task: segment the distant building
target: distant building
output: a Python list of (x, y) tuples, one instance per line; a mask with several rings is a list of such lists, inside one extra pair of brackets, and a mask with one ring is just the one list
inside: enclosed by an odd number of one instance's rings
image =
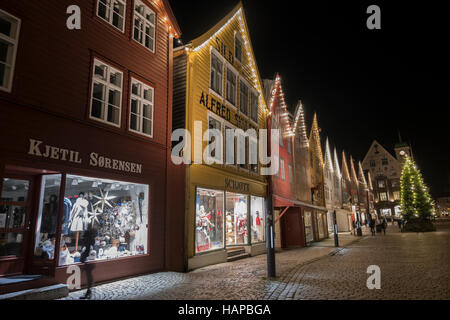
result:
[(375, 204), (375, 209), (377, 214), (383, 216), (400, 216), (400, 181), (402, 166), (402, 155), (406, 154), (413, 159), (411, 147), (400, 139), (399, 143), (394, 146), (395, 157), (389, 152), (379, 143), (375, 140), (369, 149), (362, 163), (362, 167), (365, 172), (370, 173), (372, 180)]
[(435, 206), (436, 212), (438, 216), (446, 216), (450, 215), (450, 197), (440, 197), (435, 200)]

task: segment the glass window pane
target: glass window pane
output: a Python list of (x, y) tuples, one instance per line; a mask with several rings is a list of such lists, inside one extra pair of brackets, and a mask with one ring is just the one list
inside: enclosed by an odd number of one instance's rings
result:
[(110, 83), (118, 87), (121, 87), (121, 83), (122, 75), (120, 72), (111, 72), (110, 75)]
[(0, 33), (1, 33), (9, 37), (11, 37), (12, 24), (7, 17), (0, 13)]
[(151, 105), (145, 104), (143, 107), (143, 116), (149, 119), (153, 118), (152, 117), (152, 107)]
[(120, 110), (116, 107), (112, 105), (109, 105), (108, 108), (108, 112), (107, 121), (115, 124), (119, 124), (119, 120)]
[(248, 197), (244, 195), (226, 192), (226, 245), (242, 245), (248, 243), (247, 222), (247, 202)]
[(121, 103), (121, 92), (117, 90), (110, 89), (109, 92), (109, 99), (108, 101), (110, 105), (113, 105), (119, 107)]
[[(79, 262), (84, 251), (88, 260), (104, 260), (139, 255), (148, 253), (148, 195), (149, 189), (148, 185), (144, 185), (104, 179), (67, 175), (65, 197), (64, 202), (66, 206), (63, 211), (62, 238), (59, 265), (65, 265)], [(125, 164), (116, 164), (120, 166)]]
[(251, 225), (252, 243), (262, 242), (266, 241), (265, 240), (265, 207), (264, 198), (251, 196)]
[(61, 174), (56, 175), (50, 175), (42, 177), (41, 193), (39, 203), (39, 212), (38, 214), (36, 240), (34, 254), (36, 257), (40, 257), (46, 259), (54, 260), (54, 249), (56, 237), (56, 231), (59, 208), (59, 198), (61, 182)]
[(152, 121), (148, 119), (144, 118), (143, 121), (143, 133), (150, 135), (152, 134)]
[(223, 208), (224, 204), (224, 192), (215, 190), (202, 189), (198, 188), (196, 196), (196, 230), (195, 234), (196, 244), (196, 253), (206, 252), (207, 251), (224, 248), (223, 233), (224, 212)]
[(140, 130), (139, 125), (138, 117), (134, 114), (132, 112), (130, 120), (130, 128), (133, 130), (138, 131)]
[(102, 115), (103, 104), (102, 102), (95, 99), (93, 99), (92, 104), (92, 109), (91, 116), (97, 118), (101, 119), (103, 118)]
[(21, 206), (5, 205), (0, 205), (0, 229), (19, 229), (24, 227), (25, 220), (26, 214), (26, 207)]
[(5, 201), (22, 202), (26, 202), (28, 198), (29, 182), (28, 180), (10, 179), (4, 177), (2, 187), (1, 200)]
[(23, 233), (0, 233), (0, 257), (13, 256), (20, 256), (22, 255), (22, 251)]

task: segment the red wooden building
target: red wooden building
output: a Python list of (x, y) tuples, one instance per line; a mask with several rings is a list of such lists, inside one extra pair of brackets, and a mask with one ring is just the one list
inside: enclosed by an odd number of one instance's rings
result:
[(95, 226), (98, 232), (87, 262), (94, 265), (94, 280), (98, 282), (167, 269), (183, 270), (183, 201), (170, 201), (173, 194), (184, 194), (184, 183), (176, 184), (174, 177), (182, 167), (172, 167), (170, 160), (170, 143), (172, 104), (172, 41), (181, 33), (167, 0), (93, 0), (78, 2), (81, 18), (81, 29), (70, 30), (66, 24), (66, 10), (74, 1), (28, 1), (4, 0), (0, 3), (0, 112), (2, 123), (0, 130), (0, 278), (15, 275), (36, 275), (37, 280), (0, 287), (2, 292), (49, 284), (66, 282), (68, 266), (77, 265), (85, 245), (84, 233), (91, 226)]
[(280, 135), (279, 150), (278, 154), (274, 153), (274, 158), (279, 164), (279, 169), (277, 174), (270, 177), (273, 200), (276, 238), (275, 237), (276, 247), (283, 247), (281, 248), (306, 246), (301, 208), (297, 205), (294, 157), (294, 133), (291, 127), (291, 122), (290, 115), (287, 109), (279, 75), (276, 75), (275, 80), (265, 80), (264, 83), (270, 114), (268, 122), (268, 129), (278, 129)]

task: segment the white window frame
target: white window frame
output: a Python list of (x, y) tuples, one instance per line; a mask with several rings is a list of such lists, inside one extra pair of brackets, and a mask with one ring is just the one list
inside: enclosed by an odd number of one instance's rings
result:
[[(224, 98), (223, 97), (225, 93), (224, 92), (224, 79), (225, 71), (224, 73), (225, 67), (225, 62), (222, 56), (216, 49), (211, 46), (210, 53), (210, 63), (209, 82), (209, 86), (210, 90), (220, 97)], [(220, 93), (213, 88), (212, 83), (211, 75), (213, 70), (212, 65), (213, 55), (222, 63), (221, 84), (221, 88), (222, 92)]]
[[(224, 129), (224, 119), (223, 119), (212, 112), (208, 110), (207, 117), (207, 130), (209, 130), (209, 124), (210, 118), (211, 118), (215, 120), (221, 124), (221, 129), (222, 137), (224, 137), (224, 133), (223, 135)], [(222, 159), (219, 158), (209, 157), (209, 151), (208, 154), (208, 161), (214, 162), (215, 165), (218, 165), (217, 161), (218, 162), (222, 161), (222, 164), (227, 162), (226, 161), (225, 155), (224, 151), (225, 141), (223, 138), (222, 145), (222, 149), (221, 151)], [(207, 145), (211, 144), (210, 143), (210, 140), (208, 140)]]
[[(225, 80), (225, 100), (234, 108), (236, 108), (238, 95), (238, 85), (240, 84), (239, 79), (238, 73), (236, 71), (229, 63), (226, 63), (225, 67), (226, 71)], [(236, 83), (235, 81), (234, 103), (228, 99), (228, 73), (230, 70), (233, 75), (234, 75), (235, 79)]]
[[(155, 89), (152, 87), (132, 77), (131, 79), (130, 90), (129, 113), (129, 131), (151, 138), (153, 138), (154, 128), (154, 107)], [(138, 116), (138, 120), (140, 124), (140, 130), (142, 131), (135, 130), (131, 128), (131, 121), (132, 117), (131, 116), (132, 112), (131, 105), (133, 99), (137, 100), (139, 105), (138, 107), (140, 110), (140, 114), (135, 116)], [(143, 132), (143, 125), (144, 119), (143, 104), (151, 104), (151, 119), (144, 118), (151, 121), (151, 133), (149, 134)], [(150, 89), (152, 93), (152, 101), (147, 100), (142, 96), (135, 95), (132, 91), (133, 84), (137, 84), (141, 86), (141, 95), (143, 95), (144, 89)]]
[[(385, 202), (388, 201), (388, 196), (386, 192), (382, 192), (379, 194), (379, 198), (381, 202)], [(384, 195), (383, 197), (381, 196)]]
[(285, 172), (284, 159), (282, 158), (280, 158), (280, 165), (281, 177), (282, 181), (285, 181), (286, 179)]
[[(233, 134), (233, 143), (234, 155), (233, 164), (227, 164), (227, 157), (226, 159), (228, 152), (227, 148), (227, 144), (226, 137), (227, 139), (226, 131), (227, 127), (236, 131), (238, 128), (230, 123), (230, 122), (223, 120), (224, 124), (223, 125), (224, 147), (224, 164), (227, 166), (237, 169), (238, 165), (237, 164), (237, 148), (235, 136)], [(215, 114), (213, 113), (211, 112), (211, 114)]]
[[(248, 137), (248, 156), (249, 162), (248, 164), (250, 173), (257, 174), (259, 174), (259, 149), (258, 142), (257, 138), (249, 136)], [(252, 166), (250, 163), (250, 152), (251, 150), (250, 143), (252, 143), (256, 145), (256, 151), (257, 149), (256, 158), (257, 162), (256, 166), (257, 168), (257, 172), (253, 171), (251, 167)]]
[[(121, 126), (121, 122), (123, 99), (123, 91), (124, 73), (120, 70), (101, 60), (97, 58), (94, 58), (91, 86), (90, 104), (89, 117), (91, 119), (97, 121), (120, 128)], [(104, 118), (100, 119), (92, 116), (92, 112), (94, 89), (94, 82), (98, 82), (105, 86), (105, 97), (103, 109)], [(107, 114), (109, 102), (109, 97), (108, 93), (109, 89), (110, 88), (116, 89), (120, 91), (119, 121), (118, 124), (111, 122), (107, 121)], [(107, 80), (99, 79), (95, 78), (95, 66), (98, 64), (104, 65), (107, 67), (106, 76)], [(121, 73), (121, 86), (120, 88), (110, 83), (109, 81), (111, 70)]]
[[(259, 116), (259, 100), (260, 96), (258, 92), (251, 86), (250, 85), (249, 102), (249, 113), (248, 117), (254, 124), (258, 124)], [(252, 96), (253, 94), (256, 98), (256, 120), (252, 118)]]
[[(241, 64), (243, 63), (244, 53), (244, 42), (242, 38), (237, 31), (235, 31), (234, 38), (234, 56), (235, 60)], [(241, 59), (238, 59), (237, 55), (236, 57), (236, 39), (237, 39), (240, 41), (241, 45)]]
[[(157, 16), (156, 12), (153, 11), (150, 7), (145, 4), (140, 0), (135, 0), (133, 11), (133, 15), (132, 36), (133, 40), (140, 44), (147, 49), (153, 53), (155, 53), (156, 41), (156, 26), (158, 17)], [(153, 49), (151, 49), (145, 45), (145, 37), (146, 35), (145, 31), (145, 27), (147, 24), (153, 27), (153, 35), (150, 35), (151, 38), (153, 43)], [(154, 14), (155, 18), (155, 23), (153, 24), (144, 16), (136, 11), (136, 6), (143, 6), (144, 10), (148, 11), (153, 14)], [(136, 20), (139, 20), (139, 22), (144, 24), (144, 29), (142, 32), (142, 42), (138, 41), (135, 37), (134, 33), (136, 28)]]
[(15, 65), (18, 45), (19, 41), (21, 25), (21, 20), (15, 16), (1, 9), (0, 8), (0, 13), (1, 13), (17, 21), (17, 28), (16, 37), (12, 38), (0, 33), (0, 39), (12, 45), (11, 64), (9, 65), (5, 62), (5, 66), (9, 66), (10, 70), (9, 79), (7, 79), (7, 86), (0, 86), (0, 91), (5, 91), (9, 93), (12, 91), (12, 87), (14, 78)]
[[(97, 0), (96, 13), (97, 17), (98, 17), (112, 26), (116, 29), (125, 34), (126, 16), (127, 4), (126, 0), (109, 0), (110, 2), (109, 11), (110, 9), (110, 15), (108, 20), (107, 20), (99, 15), (99, 11), (100, 3), (103, 0)], [(115, 2), (121, 3), (124, 7), (124, 14), (123, 19), (122, 28), (116, 27), (113, 23), (113, 11), (112, 9)], [(104, 1), (108, 1), (108, 0), (104, 0)]]

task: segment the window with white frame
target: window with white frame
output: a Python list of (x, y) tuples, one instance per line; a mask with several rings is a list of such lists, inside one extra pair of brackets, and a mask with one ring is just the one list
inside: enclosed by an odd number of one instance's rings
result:
[(248, 114), (248, 107), (249, 93), (249, 89), (245, 82), (241, 81), (240, 82), (240, 112), (247, 116)]
[(236, 137), (236, 142), (237, 156), (239, 167), (243, 169), (248, 169), (248, 139), (246, 135), (241, 133), (238, 133)]
[(11, 92), (14, 69), (16, 54), (18, 44), (20, 28), (20, 21), (19, 19), (0, 9), (0, 89)]
[(258, 122), (258, 95), (253, 92), (251, 92), (250, 97), (250, 107), (251, 111), (250, 114), (251, 119), (255, 122)]
[(243, 53), (242, 45), (242, 41), (238, 34), (236, 32), (235, 37), (235, 58), (240, 62), (242, 62), (242, 51)]
[[(211, 150), (210, 156), (211, 155), (213, 160), (217, 162), (222, 163), (222, 145), (220, 141), (215, 141), (216, 137), (210, 132), (209, 140), (208, 145), (215, 143), (215, 149)], [(208, 121), (208, 129), (211, 130), (218, 130), (222, 135), (222, 122), (217, 119), (213, 117), (209, 116)]]
[(236, 164), (236, 153), (235, 138), (234, 131), (235, 129), (227, 125), (226, 124), (224, 128), (225, 130), (225, 156), (226, 164), (229, 165), (235, 166)]
[(97, 9), (97, 15), (104, 20), (121, 31), (124, 32), (126, 4), (126, 0), (98, 0)]
[(289, 181), (292, 185), (294, 183), (293, 170), (292, 165), (289, 164), (288, 166), (289, 176)]
[(387, 200), (387, 196), (386, 192), (383, 192), (379, 194), (380, 200), (381, 201), (387, 201), (388, 199)]
[(120, 126), (122, 100), (123, 82), (123, 73), (103, 62), (95, 58), (94, 62), (94, 66), (92, 86), (92, 96), (91, 103), (90, 118), (118, 126)]
[(136, 132), (145, 135), (149, 137), (153, 137), (153, 130), (154, 108), (154, 89), (137, 80), (132, 77), (131, 86), (130, 118), (130, 131)]
[(233, 71), (228, 67), (227, 68), (226, 88), (226, 97), (227, 101), (231, 103), (234, 107), (236, 104), (236, 94), (237, 92), (236, 87), (237, 77)]
[(223, 89), (223, 63), (217, 55), (213, 52), (211, 52), (211, 89), (213, 90), (220, 95), (222, 95)]
[(250, 166), (250, 170), (254, 173), (258, 173), (258, 147), (257, 138), (255, 137), (250, 137), (249, 142), (249, 150)]
[(398, 191), (394, 191), (393, 193), (393, 197), (395, 201), (401, 200), (400, 199), (400, 192)]
[(133, 36), (134, 40), (150, 50), (150, 51), (155, 52), (155, 43), (156, 21), (156, 14), (147, 6), (139, 0), (135, 0), (134, 21), (134, 29)]
[(284, 181), (285, 179), (285, 170), (284, 161), (281, 157), (280, 162), (281, 179)]

